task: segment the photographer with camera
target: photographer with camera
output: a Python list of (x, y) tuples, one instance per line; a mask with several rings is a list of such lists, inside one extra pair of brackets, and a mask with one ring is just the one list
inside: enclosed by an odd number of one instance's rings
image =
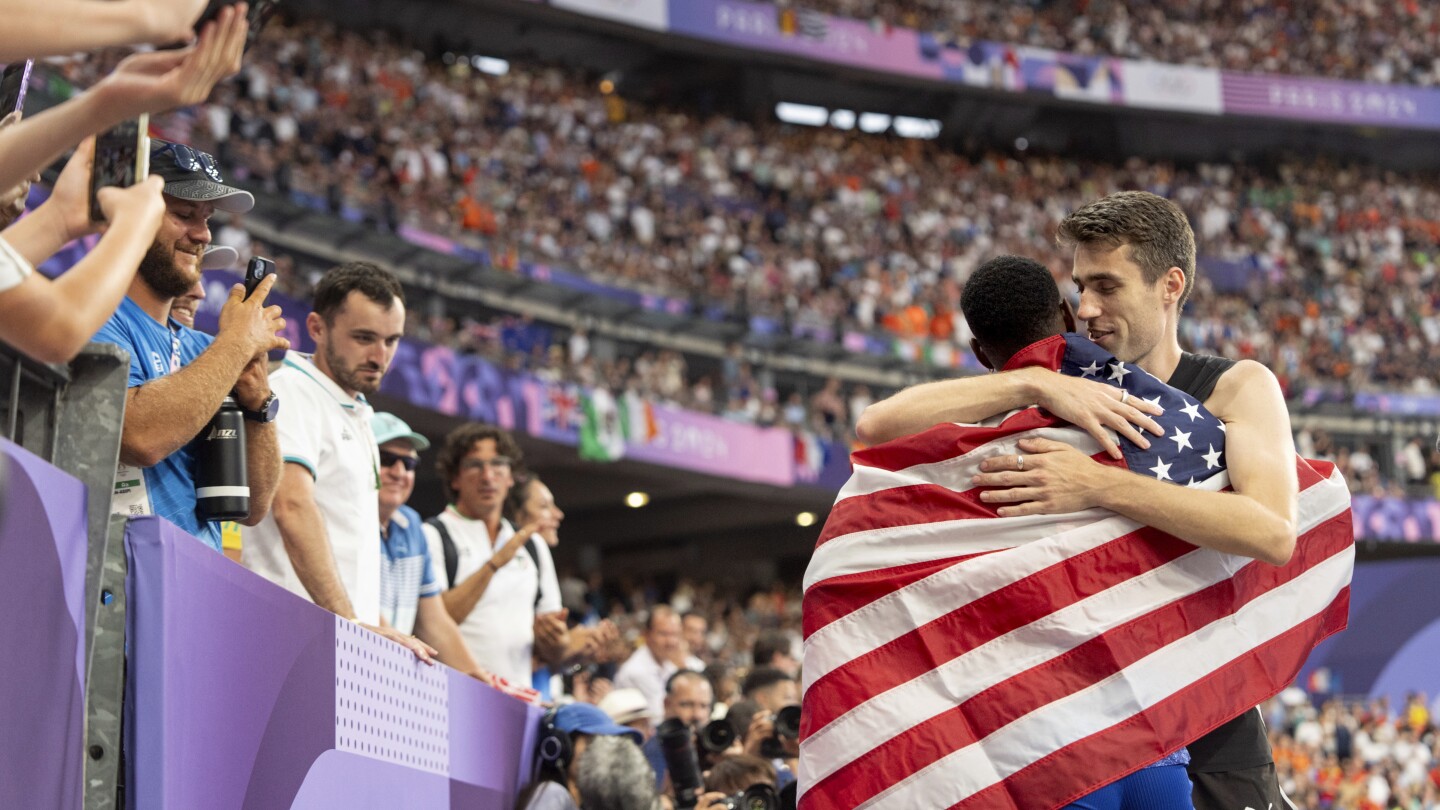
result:
[(150, 155), (154, 175), (164, 178), (164, 213), (159, 229), (118, 309), (96, 336), (97, 341), (114, 343), (130, 353), (130, 369), (113, 511), (127, 515), (157, 514), (196, 536), (218, 552), (222, 549), (219, 523), (200, 514), (199, 452), (207, 437), (200, 435), (232, 394), (245, 419), (243, 459), (249, 495), (248, 512), (239, 522), (253, 526), (266, 516), (279, 479), (280, 454), (273, 422), (279, 404), (269, 385), (265, 354), (271, 349), (288, 348), (288, 341), (278, 335), (284, 326), (279, 307), (263, 305), (274, 279), (266, 279), (247, 300), (244, 285), (235, 284), (221, 312), (218, 335), (213, 338), (176, 322), (170, 315), (174, 300), (190, 291), (200, 277), (202, 253), (211, 240), (207, 222), (216, 209), (243, 211), (254, 205), (250, 193), (223, 184), (212, 157), (180, 145), (155, 140)]
[(725, 756), (707, 773), (705, 782), (709, 792), (700, 798), (695, 810), (776, 810), (780, 805), (775, 783), (776, 777), (774, 768), (763, 759), (743, 754)]
[(518, 798), (516, 806), (520, 810), (610, 810), (650, 810), (656, 801), (649, 770), (637, 747), (642, 738), (638, 731), (617, 724), (598, 707), (587, 703), (572, 703), (554, 709), (542, 719), (535, 754), (536, 776)]
[[(688, 670), (682, 670), (671, 675), (666, 682), (663, 703), (663, 721), (659, 727), (673, 730), (683, 728), (693, 742), (693, 738), (700, 733), (710, 719), (713, 703), (713, 695), (709, 681), (702, 674)], [(668, 770), (665, 744), (658, 729), (656, 733), (641, 748), (655, 773), (657, 788), (664, 789)]]
[(777, 783), (781, 788), (794, 779), (799, 751), (800, 696), (797, 682), (783, 671), (773, 667), (761, 667), (754, 670), (743, 680), (741, 690), (745, 699), (733, 711), (737, 724), (746, 713), (741, 707), (748, 702), (754, 704), (753, 714), (746, 727), (743, 743), (745, 753), (773, 762), (777, 773)]

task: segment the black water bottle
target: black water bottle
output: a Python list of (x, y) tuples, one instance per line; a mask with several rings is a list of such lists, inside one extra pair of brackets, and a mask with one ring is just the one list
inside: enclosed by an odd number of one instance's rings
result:
[(227, 396), (223, 401), (219, 410), (201, 434), (197, 455), (196, 496), (198, 518), (208, 521), (241, 519), (249, 515), (249, 492), (245, 446), (245, 428), (243, 415), (235, 399)]

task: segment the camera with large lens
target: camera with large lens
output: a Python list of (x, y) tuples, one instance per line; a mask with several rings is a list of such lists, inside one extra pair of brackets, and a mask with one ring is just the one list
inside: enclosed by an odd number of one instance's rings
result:
[(727, 797), (716, 806), (731, 810), (779, 810), (779, 801), (777, 793), (771, 785), (764, 783), (756, 783), (740, 793)]
[(697, 732), (696, 736), (697, 752), (703, 770), (708, 770), (732, 747), (739, 735), (734, 725), (727, 718), (712, 721)]
[(703, 782), (695, 748), (695, 736), (688, 725), (677, 718), (671, 718), (662, 722), (656, 731), (674, 792), (676, 810), (688, 810), (695, 807), (703, 790)]
[(762, 757), (768, 759), (781, 759), (789, 756), (784, 740), (799, 740), (802, 710), (800, 705), (791, 705), (782, 708), (776, 713), (773, 723), (774, 734), (762, 741), (760, 751)]

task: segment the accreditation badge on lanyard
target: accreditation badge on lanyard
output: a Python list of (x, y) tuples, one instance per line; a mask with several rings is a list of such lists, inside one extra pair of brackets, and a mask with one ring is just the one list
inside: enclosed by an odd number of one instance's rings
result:
[[(118, 462), (112, 497), (112, 508), (111, 513), (128, 517), (151, 515), (153, 511), (147, 487), (143, 468)], [(181, 366), (179, 332), (171, 329), (171, 351), (169, 372), (174, 374)]]

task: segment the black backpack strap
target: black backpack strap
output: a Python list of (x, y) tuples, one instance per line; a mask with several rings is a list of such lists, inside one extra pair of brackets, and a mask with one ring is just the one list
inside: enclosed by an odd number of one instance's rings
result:
[(531, 559), (537, 573), (537, 589), (534, 603), (534, 607), (538, 609), (541, 601), (541, 592), (543, 580), (543, 576), (538, 561), (538, 551), (535, 545), (535, 538), (533, 534), (526, 542), (524, 547)]
[(435, 528), (440, 537), (442, 544), (447, 589), (454, 588), (458, 567), (458, 552), (453, 540), (444, 522), (440, 520), (439, 515), (425, 520), (425, 524)]

